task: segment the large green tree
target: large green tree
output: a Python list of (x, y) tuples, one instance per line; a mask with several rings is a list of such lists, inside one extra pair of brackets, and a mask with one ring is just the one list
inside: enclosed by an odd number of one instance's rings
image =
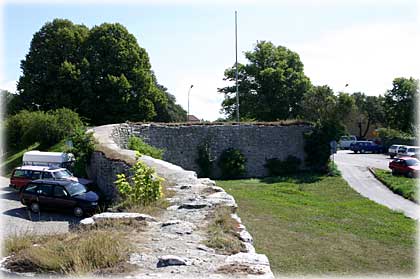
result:
[(393, 80), (393, 88), (385, 93), (385, 99), (384, 104), (386, 111), (386, 118), (388, 126), (391, 128), (405, 132), (409, 132), (410, 133), (414, 132), (415, 122), (415, 113), (416, 115), (415, 106), (416, 102), (419, 96), (418, 80), (411, 77), (407, 78), (400, 77)]
[[(304, 94), (310, 87), (310, 80), (305, 75), (303, 71), (303, 66), (298, 54), (282, 46), (275, 46), (270, 42), (258, 41), (253, 51), (246, 52), (245, 56), (249, 62), (247, 65), (238, 64), (238, 69), (239, 105), (241, 117), (247, 119), (253, 119), (263, 121), (270, 121), (274, 120), (295, 118), (300, 114), (301, 108), (301, 100)], [(222, 104), (222, 111), (231, 118), (234, 118), (236, 111), (235, 85), (218, 89), (218, 91), (225, 94), (225, 98)], [(225, 80), (235, 81), (235, 67), (231, 67), (225, 71)]]
[(18, 86), (19, 98), (22, 102), (22, 108), (33, 109), (38, 105), (41, 110), (46, 110), (66, 107), (75, 110), (93, 124), (101, 124), (126, 121), (149, 121), (160, 117), (159, 113), (164, 114), (163, 118), (168, 121), (174, 121), (168, 107), (168, 101), (172, 107), (176, 104), (174, 97), (158, 87), (153, 75), (148, 55), (145, 49), (139, 46), (135, 37), (122, 25), (105, 23), (90, 29), (82, 25), (77, 25), (68, 20), (57, 19), (46, 24), (33, 37), (29, 52), (21, 64), (23, 75), (19, 78)]

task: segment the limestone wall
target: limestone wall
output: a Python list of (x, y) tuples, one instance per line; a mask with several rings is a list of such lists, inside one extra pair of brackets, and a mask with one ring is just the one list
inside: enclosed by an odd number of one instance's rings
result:
[[(130, 135), (134, 135), (142, 138), (148, 143), (156, 147), (165, 149), (164, 160), (180, 166), (185, 169), (199, 172), (199, 168), (196, 162), (198, 155), (198, 147), (205, 143), (209, 143), (211, 156), (215, 159), (216, 162), (223, 150), (230, 147), (240, 149), (247, 159), (246, 170), (246, 177), (261, 177), (267, 175), (267, 171), (264, 166), (266, 159), (272, 158), (285, 159), (289, 154), (297, 157), (304, 161), (304, 143), (303, 134), (311, 129), (310, 126), (302, 124), (288, 126), (271, 124), (263, 125), (254, 125), (250, 124), (238, 125), (193, 125), (189, 126), (183, 125), (145, 124), (129, 124), (116, 125), (112, 134), (115, 143), (125, 149)], [(220, 171), (215, 163), (215, 169), (211, 177), (216, 178), (220, 177)]]

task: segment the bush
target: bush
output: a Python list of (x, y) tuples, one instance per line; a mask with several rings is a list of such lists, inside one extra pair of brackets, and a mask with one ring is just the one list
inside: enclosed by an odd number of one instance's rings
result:
[(131, 169), (133, 176), (128, 179), (126, 178), (125, 174), (118, 174), (115, 183), (120, 194), (122, 199), (121, 207), (131, 207), (137, 205), (148, 205), (156, 201), (161, 198), (162, 194), (162, 184), (163, 179), (157, 176), (152, 168), (149, 167), (142, 162), (138, 161)]
[(238, 178), (244, 175), (246, 171), (245, 166), (247, 160), (240, 150), (232, 148), (228, 148), (223, 151), (219, 159), (218, 166), (221, 168), (222, 178), (227, 179)]
[(282, 161), (277, 158), (266, 159), (266, 164), (263, 166), (266, 167), (268, 171), (270, 176), (275, 176), (291, 174), (296, 173), (300, 169), (301, 161), (300, 159), (294, 156), (290, 155), (285, 159), (287, 160)]
[(200, 169), (199, 176), (202, 177), (210, 177), (212, 173), (213, 167), (214, 159), (211, 157), (209, 144), (206, 142), (198, 147), (198, 158), (196, 159), (196, 163), (197, 163)]
[(86, 132), (85, 128), (79, 128), (74, 130), (73, 134), (69, 137), (73, 144), (73, 147), (68, 151), (74, 154), (76, 159), (73, 170), (76, 176), (82, 177), (86, 177), (86, 168), (90, 161), (91, 154), (94, 150), (93, 132), (87, 133)]
[(305, 144), (304, 148), (306, 155), (305, 161), (306, 165), (316, 171), (324, 172), (324, 173), (328, 172), (328, 164), (331, 153), (330, 147), (329, 143), (333, 140), (338, 141), (340, 136), (344, 134), (344, 128), (342, 124), (336, 121), (332, 120), (328, 120), (316, 123), (313, 128), (311, 132), (306, 133), (304, 136), (305, 140)]
[(20, 148), (29, 146), (37, 142), (39, 143), (41, 148), (49, 147), (70, 136), (74, 131), (83, 127), (83, 123), (79, 117), (78, 114), (68, 109), (63, 109), (65, 108), (47, 112), (39, 111), (35, 111), (31, 112), (26, 110), (20, 111), (19, 113), (9, 117), (5, 120), (6, 136), (6, 141), (8, 148)]
[(401, 132), (400, 131), (389, 128), (379, 128), (378, 130), (377, 128), (378, 137), (379, 137), (384, 148), (388, 149), (391, 145), (395, 144), (406, 145), (415, 145), (415, 137), (414, 137), (409, 134)]
[(128, 149), (137, 151), (141, 154), (143, 155), (147, 155), (157, 159), (162, 159), (164, 151), (163, 149), (159, 149), (148, 144), (144, 142), (141, 138), (134, 136), (130, 136), (128, 143)]

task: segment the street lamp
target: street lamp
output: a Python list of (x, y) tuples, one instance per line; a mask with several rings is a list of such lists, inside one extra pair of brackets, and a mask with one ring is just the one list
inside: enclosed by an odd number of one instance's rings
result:
[(188, 91), (188, 103), (187, 118), (186, 120), (188, 123), (189, 119), (188, 120), (189, 113), (189, 101), (191, 89), (193, 88), (193, 85), (191, 85)]

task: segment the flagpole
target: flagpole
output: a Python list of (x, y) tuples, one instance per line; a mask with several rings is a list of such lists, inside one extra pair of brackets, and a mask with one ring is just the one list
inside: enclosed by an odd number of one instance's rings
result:
[(240, 122), (239, 111), (239, 103), (238, 84), (238, 67), (237, 48), (237, 11), (235, 11), (235, 54), (236, 58), (235, 69), (236, 90), (236, 116), (238, 124)]

